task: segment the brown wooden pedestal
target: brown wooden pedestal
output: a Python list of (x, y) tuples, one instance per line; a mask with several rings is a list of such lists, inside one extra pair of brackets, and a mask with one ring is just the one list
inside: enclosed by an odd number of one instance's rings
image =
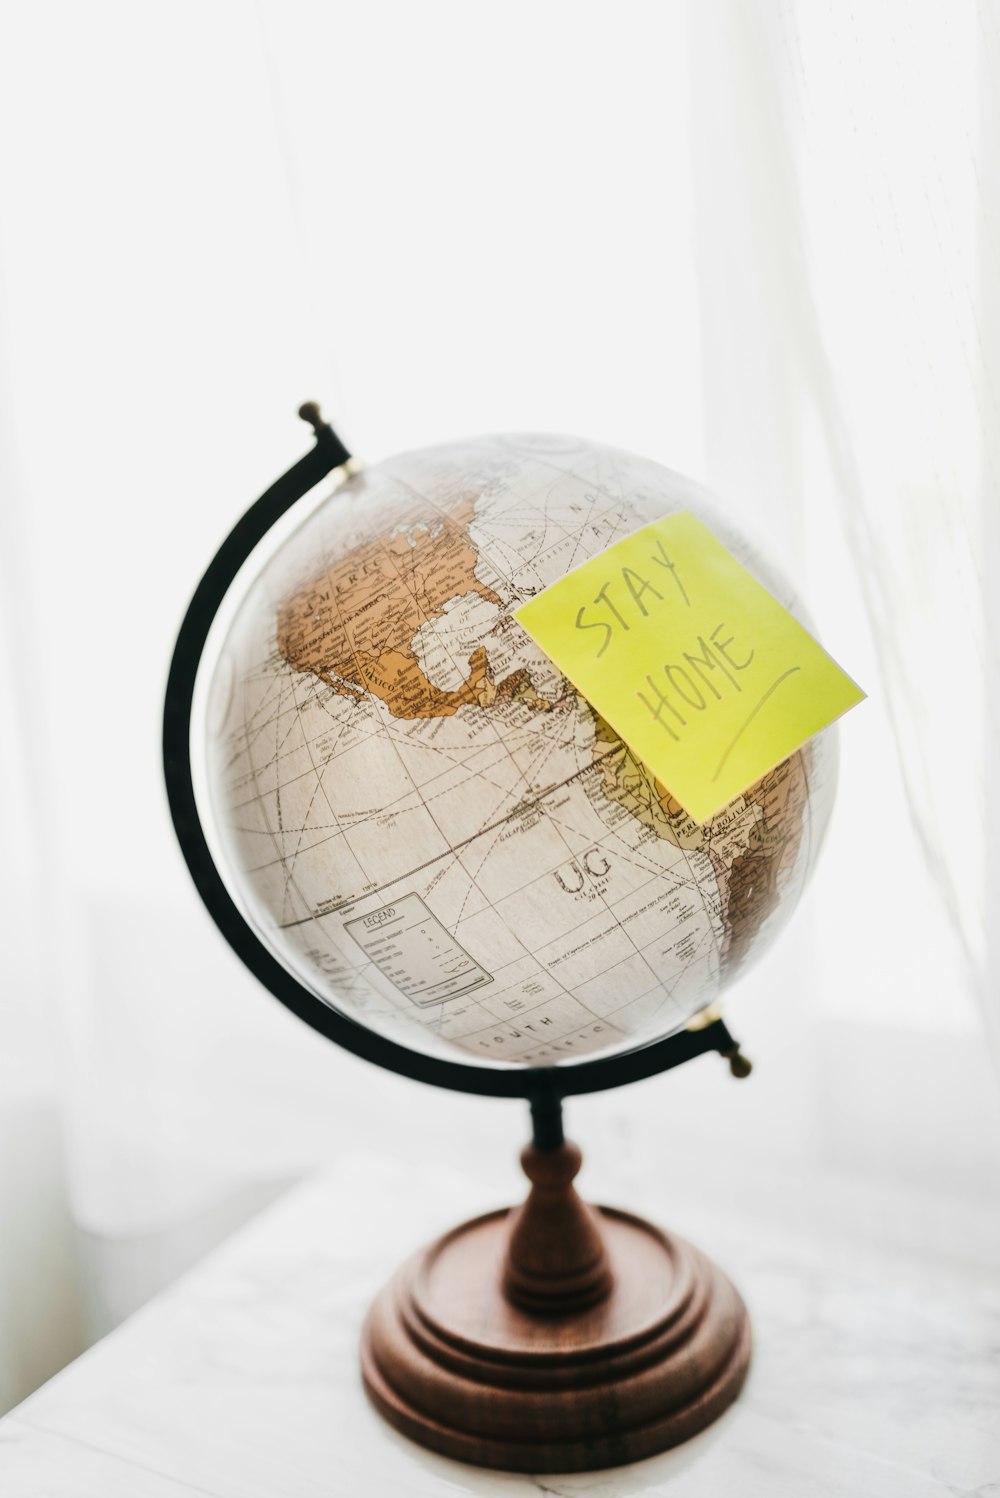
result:
[(744, 1304), (727, 1278), (693, 1246), (624, 1211), (586, 1206), (572, 1184), (582, 1156), (569, 1142), (544, 1153), (529, 1145), (521, 1159), (533, 1187), (523, 1207), (469, 1220), (405, 1263), (372, 1304), (362, 1335), (361, 1355), (364, 1384), (374, 1404), (394, 1427), (421, 1444), (457, 1459), (484, 1466), (537, 1473), (590, 1470), (640, 1459), (675, 1445), (709, 1425), (737, 1397), (750, 1360), (750, 1326)]

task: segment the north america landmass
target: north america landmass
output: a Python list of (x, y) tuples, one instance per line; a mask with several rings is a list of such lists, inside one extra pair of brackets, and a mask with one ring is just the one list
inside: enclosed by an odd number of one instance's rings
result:
[[(329, 566), (306, 577), (279, 605), (277, 621), (277, 653), (294, 672), (313, 675), (336, 693), (355, 701), (375, 697), (395, 719), (409, 721), (451, 717), (464, 707), (491, 713), (513, 699), (542, 714), (574, 706), (580, 695), (566, 679), (559, 697), (537, 685), (523, 664), (495, 679), (485, 644), (470, 651), (462, 684), (450, 691), (429, 679), (416, 642), (421, 628), (444, 615), (455, 600), (474, 594), (506, 616), (507, 604), (480, 576), (480, 553), (470, 531), (479, 495), (470, 489), (433, 517), (416, 502), (399, 510), (390, 533), (361, 540)], [(783, 761), (705, 824), (696, 823), (590, 704), (585, 704), (594, 721), (593, 762), (604, 795), (654, 835), (684, 851), (707, 854), (714, 870), (723, 936), (719, 965), (731, 975), (745, 961), (763, 924), (779, 903), (779, 879), (797, 860), (806, 819), (808, 798), (808, 746)]]

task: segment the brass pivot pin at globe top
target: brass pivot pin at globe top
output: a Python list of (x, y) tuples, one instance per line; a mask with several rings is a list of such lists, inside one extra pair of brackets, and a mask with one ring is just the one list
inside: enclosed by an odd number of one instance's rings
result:
[(315, 433), (315, 446), (252, 504), (222, 544), (195, 590), (178, 635), (166, 689), (163, 730), (164, 773), (173, 823), (191, 876), (216, 925), (251, 972), (286, 1006), (329, 1039), (376, 1065), (425, 1083), (472, 1094), (526, 1098), (531, 1109), (532, 1139), (521, 1158), (532, 1188), (523, 1206), (464, 1223), (406, 1263), (371, 1307), (362, 1338), (362, 1376), (373, 1403), (392, 1424), (418, 1442), (459, 1459), (505, 1469), (541, 1472), (588, 1470), (637, 1459), (682, 1441), (714, 1420), (739, 1393), (750, 1358), (749, 1323), (743, 1303), (725, 1276), (698, 1249), (628, 1213), (585, 1205), (572, 1184), (582, 1157), (563, 1134), (562, 1103), (565, 1096), (609, 1089), (658, 1074), (715, 1050), (738, 1079), (750, 1075), (750, 1064), (716, 1011), (707, 1011), (684, 1030), (626, 1051), (564, 1067), (487, 1068), (412, 1050), (328, 1007), (267, 949), (234, 901), (212, 856), (197, 804), (191, 754), (192, 710), (196, 679), (212, 623), (245, 561), (277, 522), (329, 474), (352, 464), (351, 455), (312, 401), (298, 411)]

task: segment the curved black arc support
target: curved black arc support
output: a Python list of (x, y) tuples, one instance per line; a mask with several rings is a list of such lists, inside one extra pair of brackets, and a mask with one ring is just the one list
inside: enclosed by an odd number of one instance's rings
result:
[(180, 846), (192, 878), (210, 914), (242, 958), (243, 950), (232, 938), (245, 923), (222, 884), (207, 845), (196, 804), (190, 760), (190, 732), (195, 681), (209, 631), (222, 602), (245, 560), (278, 520), (327, 475), (350, 459), (350, 454), (328, 425), (317, 428), (315, 448), (278, 479), (243, 515), (220, 546), (194, 592), (178, 634), (168, 676), (165, 697), (162, 740), (165, 781), (171, 815)]
[(179, 632), (167, 681), (163, 725), (163, 759), (169, 807), (183, 856), (204, 904), (228, 943), (261, 984), (301, 1019), (345, 1049), (381, 1067), (422, 1082), (472, 1094), (525, 1098), (531, 1102), (536, 1131), (550, 1149), (561, 1137), (561, 1099), (567, 1096), (608, 1089), (656, 1074), (712, 1050), (725, 1054), (738, 1048), (720, 1019), (699, 1029), (680, 1032), (627, 1052), (557, 1068), (495, 1068), (450, 1061), (412, 1050), (370, 1030), (325, 1005), (272, 956), (233, 901), (211, 856), (196, 804), (190, 756), (191, 719), (195, 679), (212, 622), (244, 561), (277, 521), (328, 474), (348, 461), (351, 455), (315, 407), (307, 406), (300, 413), (316, 429), (316, 446), (279, 479), (246, 511), (222, 544), (195, 590)]

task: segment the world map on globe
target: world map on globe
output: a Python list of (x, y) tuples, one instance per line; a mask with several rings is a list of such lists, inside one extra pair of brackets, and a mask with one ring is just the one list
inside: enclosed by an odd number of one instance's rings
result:
[(270, 949), (323, 1003), (413, 1048), (490, 1064), (553, 1065), (635, 1046), (677, 1030), (708, 1006), (789, 919), (811, 870), (831, 808), (836, 775), (835, 729), (818, 734), (702, 825), (695, 822), (519, 625), (512, 611), (571, 570), (643, 526), (680, 510), (691, 510), (797, 619), (804, 616), (788, 586), (748, 545), (700, 487), (647, 459), (568, 438), (523, 435), (484, 438), (411, 452), (355, 474), (322, 501), (257, 570), (243, 592), (207, 681), (202, 788), (219, 866), (236, 901)]

